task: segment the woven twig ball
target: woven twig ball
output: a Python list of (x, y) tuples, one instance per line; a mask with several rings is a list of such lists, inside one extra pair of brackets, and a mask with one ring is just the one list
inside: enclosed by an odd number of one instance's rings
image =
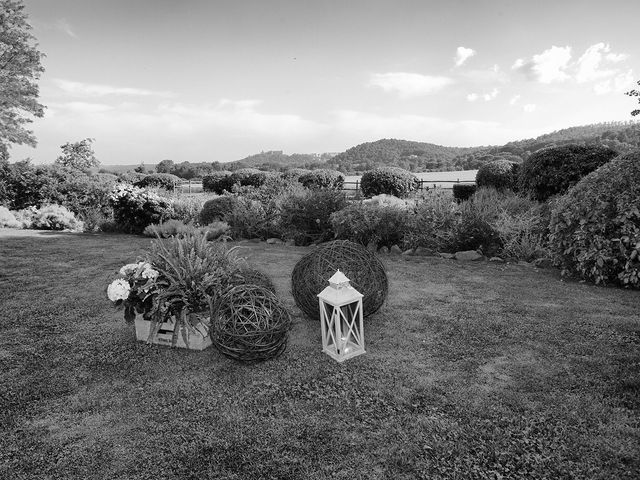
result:
[(257, 285), (265, 288), (275, 294), (276, 290), (275, 286), (271, 278), (265, 273), (257, 269), (249, 267), (243, 267), (238, 273), (230, 282), (231, 286), (243, 285)]
[(376, 312), (382, 305), (386, 299), (388, 291), (388, 280), (384, 266), (377, 256), (361, 245), (347, 240), (338, 240), (322, 244), (310, 253), (301, 258), (294, 268), (292, 275), (292, 292), (297, 306), (311, 319), (317, 320), (319, 316), (319, 301), (316, 295), (329, 285), (328, 280), (339, 268), (350, 280), (350, 284), (363, 295), (363, 316), (366, 317)]
[(291, 323), (291, 317), (280, 299), (268, 289), (257, 285), (244, 284), (236, 286), (226, 291), (212, 308), (210, 334), (213, 343), (221, 353), (238, 360), (247, 361), (265, 360), (280, 355), (286, 348), (288, 333)]

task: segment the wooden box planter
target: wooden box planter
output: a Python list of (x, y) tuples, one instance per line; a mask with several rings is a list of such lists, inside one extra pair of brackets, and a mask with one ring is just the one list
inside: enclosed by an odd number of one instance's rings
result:
[[(187, 321), (182, 321), (179, 330), (175, 347), (196, 350), (203, 350), (209, 347), (212, 343), (209, 333), (209, 326), (203, 322), (197, 323), (194, 325)], [(171, 321), (162, 323), (159, 330), (153, 335), (151, 335), (153, 326), (152, 322), (137, 316), (135, 320), (136, 340), (161, 345), (172, 346), (172, 340), (177, 323), (174, 316)]]

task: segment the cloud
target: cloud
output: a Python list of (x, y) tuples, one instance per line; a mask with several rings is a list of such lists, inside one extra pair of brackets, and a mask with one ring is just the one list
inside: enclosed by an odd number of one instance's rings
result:
[(392, 73), (372, 74), (369, 81), (369, 86), (380, 87), (386, 92), (396, 92), (403, 98), (427, 95), (432, 94), (453, 83), (451, 78), (443, 76), (433, 76), (402, 72), (390, 72)]
[(479, 97), (480, 96), (476, 93), (471, 93), (466, 96), (466, 99), (471, 102), (475, 102)]
[(536, 110), (537, 106), (534, 104), (527, 104), (523, 106), (523, 111), (527, 113), (530, 113)]
[(486, 93), (483, 95), (483, 99), (486, 101), (490, 101), (494, 99), (495, 99), (499, 92), (500, 91), (496, 88), (494, 88), (490, 93)]
[(169, 92), (159, 92), (145, 89), (126, 87), (117, 87), (109, 85), (99, 84), (92, 84), (62, 79), (54, 79), (53, 82), (58, 88), (69, 95), (83, 97), (99, 97), (111, 95), (142, 96), (159, 96), (166, 97), (173, 95)]
[(511, 68), (514, 70), (522, 73), (529, 78), (545, 84), (556, 82), (563, 82), (571, 77), (565, 72), (569, 65), (571, 58), (571, 46), (562, 47), (552, 46), (551, 48), (533, 56), (531, 60), (526, 61), (518, 58)]
[(457, 67), (462, 66), (470, 57), (475, 56), (477, 52), (470, 48), (466, 48), (461, 46), (457, 48), (455, 58), (454, 56), (455, 66)]
[(73, 38), (79, 38), (73, 30), (70, 24), (66, 19), (62, 18), (58, 19), (57, 19), (54, 25), (54, 28), (60, 31)]
[(520, 100), (521, 99), (521, 95), (517, 94), (513, 96), (512, 97), (509, 102), (510, 105), (513, 106), (517, 104)]
[(631, 69), (626, 72), (618, 74), (613, 77), (595, 84), (593, 90), (596, 94), (601, 95), (613, 92), (622, 92), (630, 88), (634, 85), (634, 75)]
[[(577, 64), (578, 70), (576, 76), (576, 80), (580, 83), (597, 80), (615, 75), (615, 70), (603, 70), (599, 68), (606, 58), (605, 55), (610, 52), (610, 46), (603, 43), (598, 43), (587, 48), (584, 54), (578, 59)], [(613, 56), (615, 62), (621, 61), (618, 55)]]

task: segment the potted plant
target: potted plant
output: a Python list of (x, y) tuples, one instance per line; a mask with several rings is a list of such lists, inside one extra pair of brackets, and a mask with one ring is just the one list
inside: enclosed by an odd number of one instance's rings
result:
[(240, 272), (240, 264), (234, 253), (234, 249), (228, 249), (224, 243), (206, 241), (206, 232), (193, 231), (182, 236), (154, 240), (144, 261), (123, 266), (119, 273), (124, 277), (112, 281), (107, 290), (107, 295), (118, 306), (123, 306), (125, 320), (135, 322), (137, 338), (148, 342), (201, 350), (212, 344), (209, 335), (210, 307)]

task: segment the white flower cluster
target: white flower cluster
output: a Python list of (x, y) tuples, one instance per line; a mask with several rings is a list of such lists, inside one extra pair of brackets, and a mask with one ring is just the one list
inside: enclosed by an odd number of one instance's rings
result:
[(123, 279), (116, 279), (108, 286), (107, 291), (107, 296), (111, 301), (115, 302), (119, 300), (126, 300), (129, 296), (131, 289), (129, 282)]

